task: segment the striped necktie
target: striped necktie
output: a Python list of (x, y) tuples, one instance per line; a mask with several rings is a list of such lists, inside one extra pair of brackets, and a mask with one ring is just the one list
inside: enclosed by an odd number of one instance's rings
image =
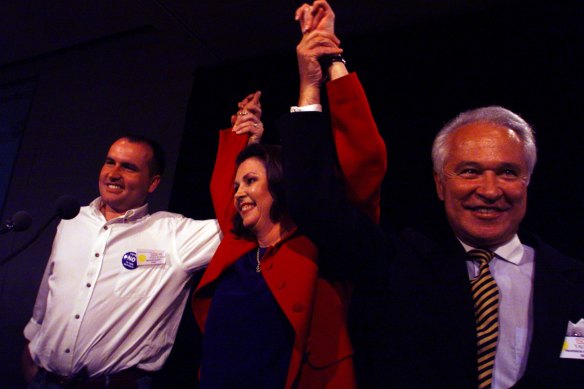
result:
[(498, 316), (499, 294), (497, 285), (489, 269), (489, 262), (493, 258), (494, 253), (484, 250), (475, 249), (468, 252), (469, 257), (474, 260), (479, 262), (479, 272), (478, 276), (470, 281), (473, 300), (474, 304), (477, 333), (478, 367), (478, 374), (479, 388), (490, 388), (492, 383), (492, 375), (498, 337)]

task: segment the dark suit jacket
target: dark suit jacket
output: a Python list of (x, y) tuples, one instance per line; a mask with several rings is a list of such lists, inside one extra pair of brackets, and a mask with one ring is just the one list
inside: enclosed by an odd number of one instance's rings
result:
[[(334, 258), (338, 277), (356, 282), (349, 319), (360, 387), (439, 388), (477, 388), (476, 369), (476, 338), (473, 306), (465, 263), (464, 250), (445, 221), (431, 221), (429, 228), (405, 231), (400, 234), (380, 230), (344, 200), (342, 185), (333, 175), (335, 161), (334, 150), (322, 115), (294, 113), (285, 117), (279, 122), (284, 151), (284, 165), (287, 182), (288, 199), (293, 217), (304, 232), (328, 258)], [(521, 242), (535, 248), (535, 264), (533, 310), (534, 328), (526, 372), (516, 387), (535, 388), (584, 388), (584, 361), (559, 358), (568, 322), (575, 322), (584, 317), (584, 265), (563, 255), (532, 235), (520, 235)]]

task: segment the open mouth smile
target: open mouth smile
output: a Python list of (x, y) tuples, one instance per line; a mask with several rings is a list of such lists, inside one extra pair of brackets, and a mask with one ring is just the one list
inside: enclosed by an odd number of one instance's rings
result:
[(254, 208), (255, 208), (255, 203), (251, 202), (247, 202), (243, 203), (240, 203), (238, 206), (240, 212), (243, 213), (244, 213)]
[(470, 211), (479, 217), (484, 218), (494, 218), (499, 216), (504, 213), (509, 209), (508, 207), (502, 208), (503, 207), (483, 206), (464, 206), (465, 209)]
[(116, 191), (120, 191), (124, 189), (124, 187), (122, 185), (114, 183), (106, 183), (106, 187), (109, 189)]

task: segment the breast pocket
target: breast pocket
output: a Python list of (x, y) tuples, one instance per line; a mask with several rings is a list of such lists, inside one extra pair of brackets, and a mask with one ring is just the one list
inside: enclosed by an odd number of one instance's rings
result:
[(141, 266), (130, 270), (123, 267), (118, 274), (114, 291), (117, 296), (122, 297), (141, 298), (150, 296), (158, 291), (164, 275), (168, 266), (164, 265), (155, 265), (151, 266)]

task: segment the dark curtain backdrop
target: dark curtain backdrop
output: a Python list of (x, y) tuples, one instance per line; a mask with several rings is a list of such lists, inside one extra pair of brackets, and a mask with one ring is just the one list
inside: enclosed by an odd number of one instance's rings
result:
[[(399, 227), (414, 225), (443, 213), (435, 194), (431, 172), (430, 151), (432, 139), (441, 126), (461, 111), (485, 105), (502, 105), (518, 113), (535, 127), (540, 157), (529, 189), (528, 215), (522, 225), (566, 253), (580, 258), (578, 251), (582, 246), (581, 233), (584, 229), (584, 189), (582, 168), (584, 164), (582, 95), (584, 90), (583, 69), (584, 9), (582, 5), (568, 5), (556, 2), (534, 3), (525, 2), (403, 27), (368, 36), (343, 36), (342, 24), (350, 21), (338, 20), (337, 32), (342, 40), (350, 70), (357, 71), (367, 93), (375, 118), (388, 147), (389, 169), (383, 189), (382, 218)], [(298, 79), (293, 46), (287, 51), (213, 68), (197, 69), (171, 200), (171, 210), (196, 218), (214, 217), (207, 190), (217, 145), (217, 129), (229, 127), (229, 117), (236, 109), (236, 102), (250, 92), (261, 89), (267, 142), (278, 142), (274, 120), (296, 102)], [(192, 318), (184, 318), (189, 322), (181, 326), (175, 358), (182, 352), (180, 344), (196, 343)], [(186, 347), (192, 354), (186, 357), (196, 363), (196, 354), (193, 347)]]

